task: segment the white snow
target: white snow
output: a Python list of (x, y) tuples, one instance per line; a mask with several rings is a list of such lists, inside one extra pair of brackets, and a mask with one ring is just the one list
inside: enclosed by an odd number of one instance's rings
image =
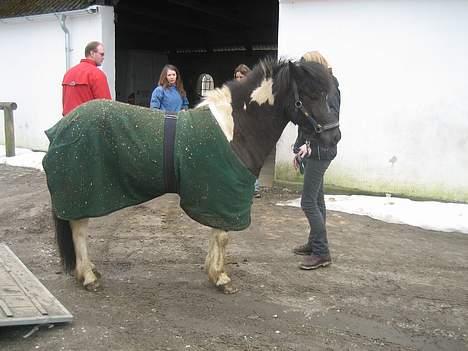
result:
[(11, 157), (6, 157), (5, 145), (0, 145), (0, 164), (4, 164), (12, 166), (35, 168), (43, 171), (42, 164), (42, 160), (45, 154), (44, 152), (35, 152), (28, 149), (19, 148), (15, 148), (15, 156)]
[[(360, 215), (365, 215), (369, 217), (390, 223), (406, 224), (419, 227), (425, 229), (449, 232), (459, 232), (468, 234), (468, 204), (450, 203), (446, 203), (431, 201), (415, 201), (407, 199), (388, 196), (384, 197), (357, 195), (325, 195), (326, 209)], [(300, 207), (300, 198), (276, 204), (282, 206), (289, 206)]]

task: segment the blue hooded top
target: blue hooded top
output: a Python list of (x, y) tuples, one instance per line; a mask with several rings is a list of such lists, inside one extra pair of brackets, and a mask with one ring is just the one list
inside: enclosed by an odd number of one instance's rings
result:
[(177, 90), (176, 86), (172, 86), (165, 88), (160, 85), (155, 88), (152, 94), (150, 104), (150, 108), (155, 109), (159, 109), (164, 111), (173, 112), (178, 112), (182, 109), (188, 109), (188, 100), (186, 96), (182, 97), (178, 90)]

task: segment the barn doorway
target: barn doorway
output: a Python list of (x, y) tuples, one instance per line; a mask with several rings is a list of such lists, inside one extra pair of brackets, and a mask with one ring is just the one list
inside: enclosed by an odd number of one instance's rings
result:
[[(277, 58), (278, 10), (278, 0), (240, 1), (196, 0), (171, 0), (152, 2), (136, 2), (128, 0), (119, 0), (114, 7), (115, 14), (116, 80), (116, 100), (148, 107), (151, 94), (157, 83), (161, 69), (167, 62), (176, 65), (180, 71), (191, 107), (195, 106), (201, 99), (205, 90), (211, 87), (219, 87), (233, 77), (233, 69), (242, 62), (252, 68), (259, 60), (268, 56)], [(271, 186), (273, 181), (275, 150), (262, 169), (260, 179), (262, 186)]]

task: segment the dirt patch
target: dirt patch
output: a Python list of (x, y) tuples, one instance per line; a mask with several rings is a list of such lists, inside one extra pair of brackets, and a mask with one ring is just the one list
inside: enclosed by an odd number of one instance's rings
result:
[(245, 231), (232, 233), (228, 251), (228, 265), (233, 281), (241, 291), (234, 295), (223, 295), (210, 285), (202, 268), (208, 245), (209, 229), (194, 222), (179, 209), (177, 195), (167, 195), (139, 206), (123, 210), (91, 221), (90, 254), (103, 276), (103, 289), (96, 293), (86, 292), (73, 278), (62, 273), (55, 247), (49, 200), (44, 174), (38, 171), (0, 165), (0, 241), (5, 242), (40, 280), (74, 315), (74, 323), (49, 329), (45, 326), (24, 340), (31, 327), (0, 328), (0, 350), (7, 350), (268, 350), (467, 350), (468, 288), (468, 235), (430, 231), (404, 225), (390, 224), (364, 217), (329, 211), (328, 224), (333, 266), (315, 271), (301, 271), (297, 268), (300, 258), (292, 255), (291, 248), (307, 239), (307, 222), (300, 209), (275, 206), (276, 202), (299, 196), (279, 190), (264, 192), (262, 198), (254, 200), (252, 225)]

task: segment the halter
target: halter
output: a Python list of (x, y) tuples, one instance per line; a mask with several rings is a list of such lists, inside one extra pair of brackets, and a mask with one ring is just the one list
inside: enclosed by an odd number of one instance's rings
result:
[[(333, 129), (339, 127), (339, 121), (323, 125), (317, 122), (315, 118), (306, 110), (299, 96), (297, 85), (295, 81), (292, 81), (292, 86), (295, 100), (295, 104), (294, 102), (296, 112), (299, 110), (305, 115), (307, 119), (312, 125), (316, 133), (319, 134), (325, 131)], [(327, 106), (329, 110), (328, 104), (327, 102)]]

